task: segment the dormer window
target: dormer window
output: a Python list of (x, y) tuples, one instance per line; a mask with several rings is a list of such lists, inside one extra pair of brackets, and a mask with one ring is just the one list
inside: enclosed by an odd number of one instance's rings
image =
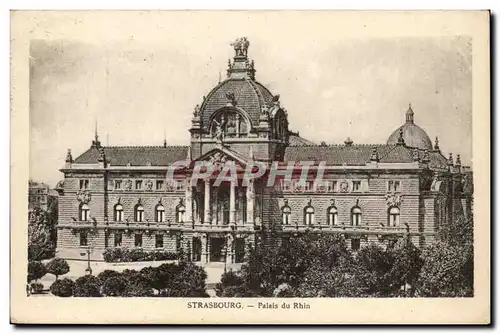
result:
[(361, 190), (361, 181), (357, 180), (356, 181), (352, 181), (352, 185), (353, 187), (352, 191), (355, 192), (360, 192)]
[(391, 192), (400, 192), (401, 190), (401, 182), (398, 180), (389, 180), (388, 183), (388, 191)]
[(84, 190), (88, 189), (89, 187), (89, 180), (87, 179), (83, 179), (79, 180), (79, 189)]

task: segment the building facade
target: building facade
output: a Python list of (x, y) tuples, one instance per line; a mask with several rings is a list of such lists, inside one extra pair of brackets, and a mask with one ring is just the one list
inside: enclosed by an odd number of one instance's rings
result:
[[(90, 148), (74, 160), (69, 149), (63, 169), (64, 179), (59, 188), (58, 256), (68, 258), (85, 258), (87, 247), (92, 247), (94, 259), (101, 259), (104, 249), (114, 247), (141, 247), (145, 249), (164, 249), (176, 252), (182, 250), (199, 263), (217, 262), (236, 263), (243, 262), (249, 247), (260, 241), (272, 243), (295, 236), (306, 231), (343, 234), (354, 251), (370, 241), (388, 246), (406, 234), (419, 247), (431, 242), (440, 226), (455, 221), (457, 214), (470, 219), (472, 200), (472, 174), (470, 169), (461, 165), (460, 156), (447, 158), (441, 153), (437, 137), (434, 146), (424, 130), (414, 123), (414, 110), (409, 106), (404, 124), (396, 128), (385, 144), (356, 144), (350, 139), (339, 145), (314, 144), (289, 129), (287, 110), (281, 106), (280, 99), (256, 80), (254, 62), (248, 58), (249, 40), (242, 38), (233, 43), (235, 55), (228, 65), (227, 78), (210, 91), (194, 109), (190, 132), (190, 145), (184, 146), (130, 147), (102, 146), (96, 133)], [(251, 166), (257, 162), (278, 173), (265, 172), (259, 177), (246, 181), (245, 176)], [(211, 166), (215, 172), (202, 179), (194, 177), (199, 161)], [(227, 168), (236, 172), (238, 180), (218, 182), (218, 176)], [(283, 171), (291, 169), (291, 178)]]
[(56, 190), (50, 188), (50, 186), (46, 184), (29, 180), (28, 193), (28, 210), (30, 211), (36, 208), (40, 208), (46, 211), (53, 207), (57, 208), (58, 194)]

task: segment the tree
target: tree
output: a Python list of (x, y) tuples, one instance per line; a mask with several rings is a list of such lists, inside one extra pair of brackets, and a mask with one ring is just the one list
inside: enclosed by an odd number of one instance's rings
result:
[(207, 276), (206, 272), (203, 268), (196, 265), (191, 262), (187, 262), (189, 263), (181, 264), (182, 270), (176, 275), (172, 281), (171, 287), (169, 293), (169, 297), (208, 297), (205, 288), (206, 280)]
[(127, 269), (122, 272), (122, 276), (127, 283), (126, 285), (125, 296), (132, 297), (145, 297), (154, 295), (153, 290), (147, 278), (143, 276), (140, 272), (133, 270)]
[(155, 274), (153, 278), (154, 280), (153, 287), (158, 289), (160, 295), (170, 296), (172, 290), (176, 288), (175, 283), (175, 279), (183, 270), (186, 264), (185, 262), (179, 264), (171, 263), (163, 264), (155, 268), (156, 270)]
[(102, 284), (102, 294), (105, 296), (121, 297), (124, 296), (127, 289), (127, 280), (120, 274), (121, 275), (113, 276), (109, 276)]
[(66, 260), (59, 258), (55, 258), (49, 262), (46, 267), (48, 273), (50, 273), (56, 276), (56, 281), (60, 275), (63, 275), (69, 272), (69, 266)]
[(112, 277), (116, 277), (121, 275), (122, 274), (118, 272), (113, 270), (106, 269), (97, 275), (97, 277), (101, 282), (101, 283), (105, 282), (108, 278)]
[(55, 223), (47, 212), (40, 208), (35, 208), (29, 213), (28, 232), (28, 260), (40, 260), (49, 258), (54, 256), (56, 247), (55, 230)]
[(243, 279), (235, 272), (231, 270), (222, 275), (221, 278), (221, 282), (217, 283), (215, 287), (215, 291), (217, 296), (219, 296), (219, 297), (223, 295), (224, 291), (230, 287), (238, 287), (243, 285)]
[(74, 297), (101, 297), (101, 281), (96, 277), (91, 275), (87, 275), (78, 278), (75, 282)]
[[(272, 247), (264, 245), (250, 250), (247, 263), (243, 264), (239, 274), (243, 282), (241, 291), (245, 291), (249, 295), (272, 297), (277, 289), (287, 295), (304, 293), (309, 294), (314, 294), (318, 287), (310, 287), (311, 292), (306, 292), (312, 275), (311, 267), (325, 275), (334, 270), (345, 261), (353, 261), (342, 236), (336, 235), (307, 232), (301, 235), (291, 238), (288, 242), (284, 242), (280, 247)], [(287, 284), (286, 292), (278, 288)]]
[(46, 268), (45, 267), (41, 262), (37, 261), (30, 261), (28, 264), (28, 278), (27, 276), (28, 283), (34, 280), (36, 281), (44, 276), (47, 272)]
[(295, 292), (295, 296), (300, 297), (361, 297), (368, 296), (366, 283), (363, 282), (356, 267), (356, 264), (351, 257), (346, 257), (339, 260), (337, 264), (334, 268), (329, 268), (319, 264), (311, 266), (306, 272), (302, 282)]
[[(472, 218), (468, 219), (464, 216), (460, 205), (455, 205), (454, 212), (455, 221), (441, 226), (438, 232), (436, 241), (425, 248), (422, 255), (424, 261), (420, 275), (416, 283), (416, 292), (419, 296), (432, 297), (469, 297), (473, 296), (474, 290), (474, 256), (473, 245), (474, 241), (473, 230), (473, 223)], [(470, 212), (469, 217), (473, 217)]]
[(68, 278), (63, 278), (65, 279), (59, 280), (58, 279), (51, 285), (50, 289), (51, 293), (56, 296), (63, 297), (69, 297), (73, 295), (75, 284), (72, 280)]
[(409, 236), (399, 240), (392, 251), (394, 255), (394, 262), (389, 275), (394, 283), (393, 284), (394, 288), (404, 286), (405, 295), (407, 294), (406, 287), (408, 285), (412, 286), (412, 291), (417, 280), (424, 262), (421, 255), (422, 252), (409, 240)]

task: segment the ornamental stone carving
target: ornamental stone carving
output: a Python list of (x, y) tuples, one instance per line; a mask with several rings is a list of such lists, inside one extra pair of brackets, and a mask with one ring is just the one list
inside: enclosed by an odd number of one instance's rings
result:
[(215, 163), (223, 163), (227, 162), (227, 156), (221, 152), (216, 152), (209, 158), (210, 162)]
[(396, 207), (400, 207), (402, 202), (402, 196), (397, 194), (386, 194), (385, 197), (387, 204), (390, 207), (394, 206)]
[(79, 190), (77, 193), (77, 200), (82, 203), (88, 204), (91, 200), (91, 195), (89, 191), (87, 190)]
[(341, 193), (347, 193), (349, 189), (349, 185), (347, 181), (345, 180), (344, 180), (340, 182), (339, 187)]
[(153, 189), (153, 181), (151, 180), (147, 180), (145, 183), (145, 187), (147, 191), (152, 191)]
[(125, 180), (124, 183), (124, 189), (128, 191), (132, 190), (132, 186), (133, 184), (132, 180), (128, 179), (129, 180)]

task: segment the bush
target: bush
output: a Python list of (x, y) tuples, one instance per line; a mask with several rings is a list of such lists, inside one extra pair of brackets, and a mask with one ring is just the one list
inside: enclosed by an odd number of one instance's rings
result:
[(103, 255), (105, 262), (127, 262), (150, 261), (155, 261), (174, 260), (178, 259), (178, 254), (164, 250), (160, 250), (146, 251), (140, 248), (127, 249), (125, 248), (109, 248), (104, 251)]
[(53, 295), (61, 297), (68, 297), (72, 296), (75, 288), (75, 284), (72, 280), (68, 278), (65, 278), (61, 280), (57, 280), (51, 285), (50, 290)]
[(79, 278), (75, 281), (75, 285), (74, 296), (77, 297), (101, 297), (101, 291), (100, 293), (101, 285), (101, 281), (97, 277), (90, 275), (86, 275), (88, 276), (83, 276)]
[(37, 261), (30, 261), (28, 264), (28, 278), (27, 276), (28, 283), (32, 281), (33, 280), (37, 280), (43, 277), (47, 272), (46, 268), (41, 262)]
[(143, 275), (141, 273), (134, 270), (129, 270), (127, 269), (123, 271), (122, 276), (125, 280), (127, 282), (126, 287), (125, 296), (130, 297), (146, 297), (154, 295), (153, 289), (150, 285), (150, 281)]
[(33, 294), (38, 294), (42, 293), (44, 287), (42, 283), (39, 283), (35, 282), (31, 284), (31, 290)]
[(173, 280), (169, 294), (170, 297), (209, 297), (205, 289), (205, 283), (207, 275), (204, 269), (192, 263), (187, 263), (179, 265), (182, 269), (176, 276)]
[(221, 278), (221, 282), (216, 284), (215, 288), (216, 294), (216, 295), (220, 297), (223, 296), (225, 290), (230, 287), (237, 287), (243, 285), (243, 280), (237, 273), (230, 270), (222, 275)]
[(108, 278), (112, 277), (116, 277), (121, 275), (122, 274), (118, 272), (113, 270), (106, 269), (97, 275), (97, 278), (101, 281), (99, 282), (104, 283)]
[(50, 273), (56, 276), (56, 280), (57, 280), (59, 276), (68, 273), (70, 269), (68, 264), (65, 259), (55, 258), (48, 263), (46, 267), (48, 273)]
[(127, 280), (120, 274), (116, 276), (109, 276), (102, 284), (102, 294), (105, 296), (109, 296), (120, 297), (125, 296), (125, 293), (127, 289)]

